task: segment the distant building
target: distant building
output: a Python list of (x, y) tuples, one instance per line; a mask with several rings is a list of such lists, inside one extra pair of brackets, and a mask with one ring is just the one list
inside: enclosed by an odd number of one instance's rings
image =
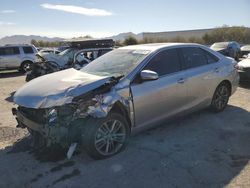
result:
[(186, 39), (193, 37), (200, 38), (206, 33), (212, 32), (215, 29), (200, 29), (196, 30), (189, 30), (179, 31), (161, 32), (146, 32), (142, 33), (142, 38), (145, 39), (165, 39), (169, 40), (178, 37), (182, 37)]

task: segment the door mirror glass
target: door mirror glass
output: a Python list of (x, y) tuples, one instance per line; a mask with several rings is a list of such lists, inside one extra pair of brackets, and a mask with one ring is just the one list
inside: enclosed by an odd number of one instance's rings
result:
[(157, 73), (153, 71), (149, 70), (143, 70), (142, 72), (141, 70), (140, 76), (141, 80), (146, 81), (153, 80), (157, 80), (159, 77)]

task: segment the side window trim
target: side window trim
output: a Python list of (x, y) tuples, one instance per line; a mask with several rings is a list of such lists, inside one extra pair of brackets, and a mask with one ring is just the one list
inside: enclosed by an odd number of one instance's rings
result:
[(143, 64), (144, 64), (132, 78), (131, 80), (131, 84), (133, 84), (137, 83), (138, 75), (146, 66), (153, 58), (161, 52), (165, 50), (177, 49), (176, 50), (178, 55), (178, 59), (180, 64), (180, 69), (179, 71), (164, 75), (160, 76), (159, 75), (159, 79), (164, 78), (162, 77), (170, 76), (174, 74), (180, 73), (181, 72), (186, 70), (183, 68), (182, 59), (182, 55), (180, 49), (181, 51), (180, 47), (176, 47), (174, 48), (164, 48), (156, 52), (149, 57), (144, 60)]
[[(19, 47), (5, 47), (3, 48), (2, 48), (4, 53), (3, 54), (2, 56), (11, 56), (20, 55), (20, 51)], [(7, 51), (5, 50), (10, 49), (12, 50), (12, 53), (10, 54), (6, 53)]]
[[(203, 52), (207, 60), (207, 65), (214, 64), (214, 63), (218, 63), (220, 59), (216, 56), (208, 51), (200, 47), (200, 48)], [(209, 55), (210, 57), (211, 55), (212, 59), (216, 59), (215, 62), (211, 63), (209, 63), (208, 58)]]
[(159, 75), (159, 78), (161, 78), (171, 75), (175, 74), (181, 71), (181, 67), (180, 60), (178, 54), (178, 52), (176, 48), (172, 48), (170, 49), (163, 49), (160, 51), (153, 57), (152, 58), (147, 64), (149, 64), (152, 59), (161, 53), (165, 51), (171, 50), (175, 50), (178, 58), (179, 64), (179, 71), (168, 73), (167, 73), (163, 75)]
[[(182, 47), (178, 50), (180, 50), (180, 53), (182, 58), (182, 62), (181, 60), (182, 64), (183, 70), (188, 70), (195, 69), (209, 65), (208, 60), (205, 54), (206, 50), (203, 49), (203, 48), (196, 46), (188, 46), (186, 47)], [(188, 67), (184, 64), (186, 64), (183, 51), (184, 48), (195, 48), (201, 50), (203, 55), (206, 60), (206, 64), (194, 67)], [(216, 58), (218, 59), (217, 56)]]
[(23, 49), (24, 54), (33, 54), (35, 52), (32, 46), (22, 46), (22, 51)]
[(177, 55), (180, 69), (179, 70), (179, 71), (174, 72), (165, 74), (160, 76), (159, 74), (159, 79), (164, 77), (169, 76), (180, 72), (184, 69), (182, 69), (182, 65), (180, 56), (179, 49), (178, 47), (174, 48), (166, 48), (162, 49), (157, 52), (151, 57), (150, 57), (142, 68), (139, 72), (140, 72), (150, 63), (152, 59), (161, 53), (161, 52), (169, 50), (176, 50)]

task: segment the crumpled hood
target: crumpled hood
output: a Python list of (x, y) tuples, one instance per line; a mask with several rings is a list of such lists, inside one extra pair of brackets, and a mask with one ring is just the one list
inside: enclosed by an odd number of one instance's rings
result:
[(60, 56), (52, 53), (44, 54), (40, 53), (39, 55), (42, 57), (47, 61), (51, 61), (56, 62), (59, 66), (64, 67), (66, 65), (68, 61), (68, 57), (66, 56)]
[(238, 65), (239, 66), (245, 68), (250, 68), (250, 58), (246, 58), (248, 59), (245, 59), (239, 62)]
[(61, 71), (43, 76), (37, 78), (27, 83), (16, 92), (14, 96), (14, 102), (19, 105), (29, 108), (48, 108), (56, 106), (60, 106), (67, 103), (71, 103), (73, 98), (80, 95), (97, 88), (105, 83), (111, 78), (109, 77), (98, 76), (78, 71), (72, 68), (62, 71)]

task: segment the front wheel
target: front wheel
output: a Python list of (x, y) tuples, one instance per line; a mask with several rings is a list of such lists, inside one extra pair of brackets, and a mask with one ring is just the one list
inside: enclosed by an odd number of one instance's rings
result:
[(20, 71), (25, 73), (31, 69), (31, 62), (30, 61), (26, 61), (22, 63), (20, 69)]
[(226, 107), (228, 103), (229, 98), (231, 93), (229, 92), (231, 92), (230, 87), (229, 85), (225, 83), (221, 83), (216, 89), (210, 106), (212, 111), (216, 112), (220, 112), (224, 110)]
[(90, 118), (86, 123), (82, 140), (84, 145), (87, 152), (92, 158), (97, 159), (102, 159), (110, 157), (120, 152), (125, 148), (129, 135), (130, 131), (129, 130), (129, 126), (125, 118), (121, 115), (117, 113), (113, 113), (111, 112), (107, 117), (98, 119)]

